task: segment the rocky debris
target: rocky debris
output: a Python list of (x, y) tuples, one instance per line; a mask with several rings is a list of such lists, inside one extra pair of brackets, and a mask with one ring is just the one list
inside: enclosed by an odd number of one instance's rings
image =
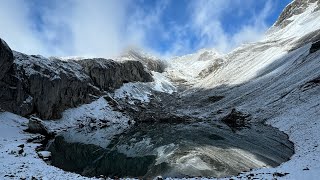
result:
[(38, 143), (42, 144), (47, 140), (46, 137), (47, 136), (41, 135), (38, 135), (34, 136), (30, 137), (32, 138), (27, 139), (27, 142), (30, 143)]
[(51, 156), (51, 152), (47, 151), (41, 151), (37, 152), (38, 156), (44, 160), (47, 161), (45, 160), (50, 160)]
[(310, 53), (310, 54), (318, 51), (319, 49), (320, 51), (320, 40), (318, 41), (313, 43), (309, 51)]
[(92, 59), (84, 59), (76, 62), (83, 66), (84, 70), (91, 78), (96, 86), (103, 90), (108, 91), (112, 91), (122, 86), (124, 83), (141, 81), (139, 82), (149, 82), (153, 81), (151, 73), (146, 69), (144, 67), (142, 63), (138, 61), (124, 61), (120, 63), (109, 59), (96, 58)]
[(0, 37), (0, 70), (1, 68), (0, 75), (0, 80), (1, 80), (10, 68), (13, 62), (13, 54), (10, 48), (5, 41), (3, 41)]
[(223, 96), (209, 96), (206, 100), (207, 102), (214, 103), (219, 101), (223, 99), (225, 97)]
[(109, 95), (106, 95), (102, 97), (107, 101), (110, 106), (116, 110), (121, 110), (122, 109), (118, 102), (113, 98)]
[(162, 176), (158, 176), (154, 179), (159, 180), (163, 180), (163, 177)]
[[(191, 117), (184, 115), (179, 114), (175, 111), (175, 107), (178, 107), (177, 100), (177, 96), (174, 94), (170, 94), (158, 92), (154, 92), (150, 99), (150, 102), (146, 103), (139, 101), (140, 100), (132, 101), (135, 103), (127, 103), (125, 99), (119, 99), (118, 103), (120, 104), (121, 108), (128, 115), (133, 118), (136, 123), (157, 123), (155, 122), (162, 123), (188, 123), (197, 120), (197, 118)], [(132, 122), (128, 122), (129, 124)]]
[(21, 145), (17, 145), (19, 146), (17, 147), (24, 148), (25, 145), (24, 144), (20, 144)]
[(89, 132), (95, 130), (99, 129), (103, 129), (109, 127), (113, 124), (110, 120), (106, 119), (102, 119), (86, 118), (87, 119), (78, 120), (78, 123), (76, 124), (77, 128), (75, 128), (79, 131), (82, 131), (84, 129)]
[(227, 125), (232, 128), (239, 128), (246, 127), (248, 123), (250, 115), (246, 114), (236, 110), (234, 107), (229, 114), (224, 117), (223, 117), (221, 121), (225, 123)]
[(273, 173), (273, 176), (276, 177), (283, 177), (289, 174), (290, 173), (282, 173), (277, 172)]
[(211, 64), (200, 72), (198, 76), (201, 78), (204, 78), (210, 74), (213, 74), (211, 73), (215, 72), (223, 65), (224, 61), (223, 59), (219, 58), (217, 59), (216, 59), (211, 63), (213, 64)]
[(315, 9), (315, 11), (319, 10), (320, 8), (320, 1), (318, 0), (295, 0), (287, 6), (283, 11), (274, 25), (274, 26), (283, 28), (284, 27), (288, 25), (288, 24), (292, 22), (289, 18), (295, 15), (299, 15), (299, 14), (303, 13), (310, 3), (314, 3), (317, 2), (318, 8)]
[(89, 127), (93, 129), (102, 129), (110, 126), (111, 124), (109, 121), (107, 122), (100, 121), (100, 122), (89, 123)]
[(47, 128), (40, 119), (35, 117), (31, 117), (29, 120), (28, 125), (28, 129), (25, 131), (32, 133), (37, 133), (41, 134), (45, 136), (50, 136), (52, 133), (51, 134)]
[(320, 76), (318, 77), (317, 77), (307, 82), (301, 87), (302, 91), (305, 91), (309, 89), (320, 85)]
[(19, 145), (15, 148), (10, 151), (9, 154), (12, 155), (21, 156), (25, 156), (26, 154), (24, 151), (24, 144), (20, 144), (22, 145)]

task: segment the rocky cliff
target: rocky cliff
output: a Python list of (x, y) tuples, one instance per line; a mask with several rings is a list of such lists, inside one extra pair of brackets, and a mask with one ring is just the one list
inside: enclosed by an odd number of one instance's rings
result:
[(83, 66), (84, 70), (91, 78), (96, 86), (103, 90), (108, 91), (116, 89), (120, 87), (125, 83), (130, 82), (138, 82), (136, 81), (145, 82), (149, 82), (153, 81), (152, 75), (149, 71), (145, 69), (142, 63), (138, 61), (128, 61), (118, 62), (108, 59), (94, 58), (96, 59), (84, 59), (76, 62)]
[(12, 52), (8, 45), (1, 39), (0, 50), (0, 66), (2, 70), (0, 73), (0, 107), (4, 110), (24, 116), (32, 114), (36, 114), (43, 119), (53, 119), (60, 118), (63, 111), (69, 108), (77, 106), (81, 104), (90, 102), (105, 91), (109, 91), (119, 87), (124, 83), (135, 81), (140, 81), (147, 82), (153, 80), (150, 72), (138, 61), (133, 61), (117, 62), (112, 60), (100, 59), (88, 59), (77, 62), (72, 60), (65, 61), (55, 58), (46, 58), (41, 56), (29, 55), (17, 52)]
[(7, 44), (1, 39), (0, 40), (0, 69), (1, 67), (0, 76), (0, 80), (4, 77), (5, 73), (9, 70), (13, 62), (13, 54), (11, 50)]

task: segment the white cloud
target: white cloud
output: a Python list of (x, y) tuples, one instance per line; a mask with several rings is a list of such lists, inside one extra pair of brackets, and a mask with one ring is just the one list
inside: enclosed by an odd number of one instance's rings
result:
[[(1, 0), (0, 13), (0, 37), (7, 41), (13, 49), (23, 52), (31, 54), (57, 55), (70, 56), (76, 55), (83, 56), (93, 56), (108, 57), (118, 55), (127, 45), (140, 45), (143, 37), (134, 36), (140, 32), (133, 30), (126, 33), (128, 12), (126, 11), (130, 2), (125, 0), (121, 1), (113, 0), (106, 1), (102, 0), (80, 1), (74, 0), (58, 1), (52, 1), (42, 5), (36, 4), (37, 2), (18, 0), (9, 1)], [(32, 17), (34, 12), (30, 9), (37, 7), (38, 16)]]
[(41, 41), (35, 36), (36, 32), (33, 26), (29, 22), (29, 18), (30, 10), (28, 6), (25, 1), (13, 0), (8, 1), (4, 0), (0, 0), (0, 28), (1, 26), (0, 33), (0, 37), (4, 39), (13, 49), (18, 50), (22, 50), (27, 53), (38, 52), (42, 52), (47, 53), (46, 49), (43, 46)]
[[(261, 38), (264, 34), (267, 28), (266, 23), (266, 19), (270, 14), (272, 5), (270, 0), (266, 2), (264, 7), (262, 11), (258, 14), (249, 19), (247, 24), (243, 24), (238, 31), (232, 34), (225, 31), (223, 27), (223, 23), (222, 18), (224, 16), (230, 15), (230, 13), (235, 13), (242, 14), (246, 11), (250, 11), (250, 7), (254, 1), (249, 0), (245, 1), (235, 0), (197, 0), (192, 3), (190, 7), (190, 12), (192, 13), (192, 17), (191, 21), (193, 30), (199, 34), (201, 40), (198, 45), (198, 48), (211, 47), (223, 52), (227, 52), (240, 45), (244, 43), (255, 41)], [(231, 21), (226, 23), (232, 23)]]
[[(251, 0), (198, 0), (190, 1), (189, 12), (190, 18), (186, 24), (176, 24), (179, 22), (172, 22), (169, 27), (164, 25), (161, 19), (165, 14), (164, 13), (171, 1), (166, 0), (158, 1), (154, 6), (147, 9), (138, 6), (135, 1), (123, 0), (92, 0), (88, 1), (82, 0), (48, 1), (0, 0), (0, 37), (4, 39), (10, 45), (12, 49), (30, 54), (42, 54), (48, 56), (52, 55), (65, 56), (92, 56), (109, 57), (117, 55), (127, 47), (139, 47), (163, 56), (179, 55), (192, 52), (200, 48), (215, 48), (220, 51), (226, 52), (243, 43), (254, 41), (260, 38), (267, 28), (265, 21), (271, 10), (271, 1), (269, 0), (265, 5), (264, 9), (248, 21), (249, 23), (244, 24), (233, 34), (227, 33), (223, 27), (222, 18), (233, 13), (240, 15), (247, 12), (255, 1)], [(170, 40), (168, 46), (167, 50), (160, 52), (154, 49), (150, 48), (150, 42), (162, 39)], [(191, 32), (200, 40), (195, 47), (189, 36)]]
[[(129, 36), (129, 42), (134, 42), (137, 44), (132, 44), (132, 46), (136, 46), (137, 45), (140, 47), (149, 51), (155, 51), (148, 47), (148, 41), (151, 41), (155, 39), (146, 39), (150, 36), (157, 37), (162, 36), (160, 37), (165, 38), (167, 35), (166, 30), (162, 23), (160, 18), (163, 16), (163, 12), (167, 7), (169, 3), (169, 0), (161, 0), (163, 1), (158, 1), (152, 9), (144, 9), (133, 4), (130, 4), (135, 7), (135, 12), (131, 12), (128, 16), (126, 27), (126, 32)], [(152, 53), (157, 53), (158, 55), (158, 52), (154, 52)]]

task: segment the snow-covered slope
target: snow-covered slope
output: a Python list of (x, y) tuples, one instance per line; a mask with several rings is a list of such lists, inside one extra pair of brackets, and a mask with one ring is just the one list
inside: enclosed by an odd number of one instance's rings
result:
[[(288, 5), (281, 17), (283, 17), (282, 21), (276, 22), (268, 31), (264, 39), (258, 42), (249, 44), (245, 44), (238, 48), (227, 54), (220, 54), (213, 49), (209, 50), (204, 49), (200, 50), (196, 53), (174, 58), (169, 62), (169, 67), (167, 70), (169, 76), (173, 81), (178, 80), (186, 81), (190, 84), (198, 84), (194, 87), (201, 88), (210, 88), (226, 84), (238, 84), (243, 83), (258, 76), (259, 72), (269, 68), (268, 71), (272, 72), (271, 68), (276, 69), (274, 62), (284, 58), (285, 56), (289, 56), (291, 51), (300, 47), (310, 42), (312, 38), (316, 38), (320, 33), (320, 20), (319, 1), (308, 0), (304, 1), (297, 0)], [(285, 64), (278, 63), (278, 67)], [(274, 67), (269, 67), (272, 63)], [(296, 56), (299, 54), (295, 54), (292, 56)]]
[[(265, 122), (280, 129), (288, 134), (290, 139), (295, 143), (295, 149), (296, 153), (291, 160), (276, 168), (256, 170), (252, 172), (242, 174), (237, 178), (247, 178), (251, 176), (269, 179), (277, 177), (275, 172), (288, 173), (283, 179), (317, 179), (320, 175), (320, 160), (318, 156), (320, 152), (320, 139), (319, 135), (320, 125), (319, 121), (320, 113), (320, 50), (310, 50), (320, 39), (320, 20), (319, 1), (304, 1), (296, 0), (282, 13), (287, 14), (286, 23), (282, 25), (276, 24), (269, 30), (264, 39), (258, 42), (243, 45), (228, 54), (222, 56), (223, 62), (221, 66), (204, 77), (200, 77), (195, 81), (190, 81), (191, 87), (181, 94), (184, 102), (179, 104), (180, 108), (179, 113), (202, 118), (219, 119), (228, 113), (234, 108), (252, 115), (252, 121)], [(199, 73), (188, 68), (191, 77), (196, 77)], [(208, 99), (214, 97), (222, 97), (217, 101), (208, 103)], [(182, 64), (188, 65), (191, 60), (187, 58)], [(294, 11), (291, 7), (299, 9), (299, 11)], [(204, 62), (202, 66), (209, 66)], [(216, 61), (213, 57), (210, 61)]]
[(202, 49), (197, 52), (193, 54), (190, 54), (179, 57), (175, 57), (169, 61), (169, 66), (166, 70), (166, 73), (167, 71), (169, 77), (174, 81), (191, 83), (196, 81), (197, 79), (205, 76), (209, 73), (216, 70), (217, 69), (223, 64), (223, 56), (216, 51), (214, 50), (213, 50)]

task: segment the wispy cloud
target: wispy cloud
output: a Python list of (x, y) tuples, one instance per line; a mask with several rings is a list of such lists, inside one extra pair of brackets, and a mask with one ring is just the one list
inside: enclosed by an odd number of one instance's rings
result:
[(0, 13), (0, 26), (1, 28), (0, 33), (0, 37), (6, 40), (10, 46), (17, 50), (21, 50), (28, 53), (37, 52), (42, 52), (47, 53), (46, 47), (45, 49), (40, 39), (36, 35), (37, 33), (33, 25), (30, 21), (29, 17), (31, 10), (28, 5), (25, 1), (15, 0), (9, 1), (1, 0)]
[[(102, 0), (80, 1), (76, 0), (54, 1), (48, 1), (0, 0), (0, 37), (6, 40), (13, 49), (30, 54), (37, 54), (67, 56), (77, 55), (82, 56), (95, 56), (108, 57), (117, 55), (127, 47), (139, 47), (163, 56), (179, 55), (192, 52), (201, 48), (215, 48), (220, 51), (226, 52), (243, 43), (257, 40), (261, 37), (267, 28), (266, 19), (270, 14), (273, 1), (269, 0), (264, 3), (263, 9), (257, 13), (252, 11), (251, 6), (256, 2), (252, 0), (193, 0), (187, 1), (187, 8), (188, 18), (186, 22), (181, 23), (174, 21), (165, 24), (162, 17), (166, 16), (166, 10), (172, 1), (166, 0), (158, 1), (148, 8), (141, 7), (137, 1), (121, 0), (110, 0), (106, 1)], [(239, 16), (249, 12), (255, 14), (246, 21), (234, 32), (229, 32), (225, 29), (224, 24), (233, 22), (224, 22), (226, 16), (233, 15)], [(166, 42), (164, 50), (156, 49), (149, 45), (157, 42), (161, 43)]]
[(59, 1), (54, 1), (46, 2), (41, 4), (41, 1), (28, 1), (18, 0), (8, 1), (2, 0), (0, 8), (0, 26), (6, 28), (1, 28), (0, 33), (0, 37), (4, 38), (15, 50), (33, 54), (41, 53), (47, 55), (62, 55), (96, 56), (109, 57), (119, 54), (126, 46), (131, 45), (140, 44), (143, 37), (134, 36), (139, 32), (135, 31), (126, 32), (128, 15), (127, 8), (131, 2), (125, 0), (121, 1), (114, 0), (106, 1), (102, 0), (82, 1), (73, 0)]
[[(195, 32), (199, 34), (199, 42), (196, 48), (210, 47), (215, 48), (220, 51), (227, 52), (243, 43), (255, 41), (261, 38), (267, 28), (266, 19), (271, 13), (272, 2), (269, 0), (264, 4), (263, 10), (256, 14), (253, 12), (249, 12), (255, 9), (250, 7), (254, 4), (254, 1), (249, 0), (245, 1), (241, 0), (198, 0), (191, 3), (190, 7), (190, 11), (192, 14), (191, 23), (192, 21), (192, 28)], [(230, 23), (232, 27), (233, 21), (224, 22), (222, 18), (231, 14), (240, 14), (244, 13), (252, 13), (254, 14), (251, 18), (247, 20), (240, 26), (236, 32), (231, 33), (226, 31), (223, 26), (223, 23)]]

